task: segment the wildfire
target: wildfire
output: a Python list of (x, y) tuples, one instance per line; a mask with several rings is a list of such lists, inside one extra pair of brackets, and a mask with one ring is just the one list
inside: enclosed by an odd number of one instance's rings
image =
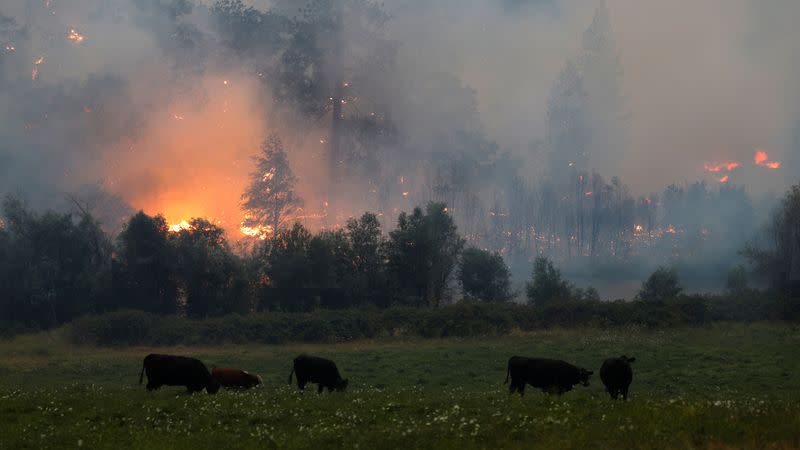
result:
[(635, 223), (634, 228), (635, 233), (639, 234), (643, 232), (644, 231), (644, 227), (642, 225), (636, 224)]
[(403, 193), (402, 191), (402, 195), (405, 199), (406, 198), (409, 196), (409, 192), (408, 191), (404, 191)]
[(34, 61), (34, 66), (31, 73), (31, 79), (35, 81), (38, 77), (39, 73), (39, 66), (44, 63), (44, 58), (45, 57), (41, 56)]
[(169, 225), (168, 230), (170, 232), (175, 233), (179, 232), (183, 230), (189, 230), (192, 228), (188, 221), (184, 220), (179, 221), (181, 222), (171, 224)]
[(69, 31), (68, 35), (68, 39), (77, 44), (78, 44), (84, 41), (85, 37), (79, 33), (73, 28), (72, 27)]
[(730, 176), (726, 175), (722, 177), (717, 180), (721, 183), (728, 183), (729, 181), (729, 177)]
[(768, 153), (762, 149), (757, 149), (754, 157), (754, 161), (756, 165), (764, 167), (771, 169), (779, 169), (782, 163), (775, 161), (770, 161)]
[(247, 226), (243, 225), (240, 227), (240, 231), (243, 235), (251, 237), (256, 237), (262, 240), (266, 240), (270, 236), (273, 234), (273, 226)]
[(739, 162), (727, 162), (713, 165), (708, 164), (704, 165), (704, 170), (711, 173), (718, 173), (724, 170), (730, 172), (742, 166)]

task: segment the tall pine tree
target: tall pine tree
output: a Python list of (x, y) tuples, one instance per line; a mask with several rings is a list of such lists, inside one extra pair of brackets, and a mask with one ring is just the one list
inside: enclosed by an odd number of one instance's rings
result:
[(616, 46), (605, 0), (601, 2), (595, 13), (592, 23), (584, 33), (582, 39), (582, 50), (578, 60), (578, 67), (586, 93), (587, 119), (590, 130), (587, 145), (592, 167), (608, 177), (619, 175), (619, 166), (626, 156), (629, 140), (628, 122), (630, 114), (623, 90), (623, 68), (620, 56)]
[(276, 232), (287, 225), (293, 215), (302, 205), (302, 200), (294, 193), (294, 186), (297, 180), (291, 169), (281, 140), (278, 135), (273, 133), (265, 141), (261, 147), (261, 154), (255, 158), (256, 168), (250, 175), (252, 181), (243, 194), (241, 207), (245, 214), (245, 218), (242, 224), (242, 229), (246, 234), (262, 238), (274, 236)]

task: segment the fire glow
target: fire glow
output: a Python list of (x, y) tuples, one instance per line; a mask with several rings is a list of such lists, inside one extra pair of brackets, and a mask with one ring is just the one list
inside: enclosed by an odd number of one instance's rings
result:
[(754, 157), (754, 161), (756, 165), (770, 169), (779, 169), (782, 163), (775, 161), (770, 161), (768, 153), (762, 149), (757, 149)]
[(73, 28), (72, 27), (69, 31), (68, 35), (68, 39), (73, 42), (77, 44), (81, 43), (85, 40), (85, 36), (82, 35), (77, 31)]
[(708, 164), (704, 165), (704, 170), (711, 173), (718, 173), (724, 170), (730, 172), (742, 166), (739, 162), (725, 162), (727, 163), (722, 163), (714, 165), (710, 165)]
[(44, 63), (44, 58), (45, 57), (41, 56), (34, 61), (34, 66), (31, 73), (31, 79), (34, 80), (38, 79), (39, 73), (39, 66)]

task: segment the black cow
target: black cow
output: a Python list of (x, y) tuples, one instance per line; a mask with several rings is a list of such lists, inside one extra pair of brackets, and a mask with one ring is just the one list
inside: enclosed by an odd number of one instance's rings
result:
[(600, 376), (602, 381), (605, 386), (607, 391), (613, 399), (617, 399), (619, 395), (622, 395), (623, 399), (627, 399), (629, 387), (633, 378), (633, 372), (630, 363), (634, 362), (636, 358), (630, 358), (623, 355), (617, 358), (610, 358), (605, 360), (600, 370)]
[(538, 358), (530, 358), (518, 356), (512, 356), (508, 362), (506, 384), (511, 377), (511, 384), (509, 388), (509, 393), (519, 392), (521, 396), (524, 395), (525, 385), (529, 384), (547, 393), (555, 393), (560, 395), (571, 390), (577, 384), (589, 385), (589, 380), (593, 372), (580, 368), (561, 360)]
[(204, 364), (199, 359), (178, 356), (155, 354), (149, 354), (144, 359), (139, 384), (141, 384), (145, 373), (147, 374), (148, 382), (146, 386), (147, 390), (159, 389), (162, 385), (173, 386), (185, 386), (190, 394), (205, 389), (210, 394), (216, 393), (220, 388), (220, 383), (213, 378)]
[(335, 390), (340, 391), (344, 391), (348, 384), (348, 379), (342, 379), (336, 365), (333, 361), (323, 358), (305, 355), (300, 355), (293, 360), (293, 368), (289, 376), (288, 383), (291, 384), (292, 380), (292, 374), (296, 375), (297, 382), (299, 390), (304, 390), (306, 383), (318, 383), (318, 393), (322, 393), (324, 388), (328, 388), (329, 392)]

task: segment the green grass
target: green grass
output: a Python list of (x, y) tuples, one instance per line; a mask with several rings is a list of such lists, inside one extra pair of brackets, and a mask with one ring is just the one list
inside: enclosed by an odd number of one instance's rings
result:
[[(759, 323), (750, 325), (728, 324), (660, 331), (639, 329), (611, 330), (555, 330), (495, 338), (366, 342), (320, 345), (185, 347), (160, 348), (156, 351), (197, 356), (209, 365), (237, 366), (263, 375), (265, 387), (245, 392), (222, 391), (216, 395), (186, 395), (182, 388), (166, 388), (150, 393), (137, 383), (143, 357), (154, 348), (101, 349), (69, 347), (59, 335), (26, 336), (0, 343), (0, 449), (68, 447), (107, 448), (373, 448), (379, 446), (390, 448), (800, 448), (800, 359), (795, 354), (800, 345), (800, 330), (792, 325)], [(529, 387), (524, 398), (508, 395), (504, 381), (507, 358), (514, 354), (562, 358), (595, 371), (591, 387), (578, 387), (561, 397), (546, 395)], [(302, 351), (332, 358), (352, 384), (347, 393), (317, 395), (314, 389), (302, 394), (286, 384), (292, 358)], [(598, 374), (602, 359), (621, 354), (637, 357), (630, 402), (612, 402), (604, 392)]]

